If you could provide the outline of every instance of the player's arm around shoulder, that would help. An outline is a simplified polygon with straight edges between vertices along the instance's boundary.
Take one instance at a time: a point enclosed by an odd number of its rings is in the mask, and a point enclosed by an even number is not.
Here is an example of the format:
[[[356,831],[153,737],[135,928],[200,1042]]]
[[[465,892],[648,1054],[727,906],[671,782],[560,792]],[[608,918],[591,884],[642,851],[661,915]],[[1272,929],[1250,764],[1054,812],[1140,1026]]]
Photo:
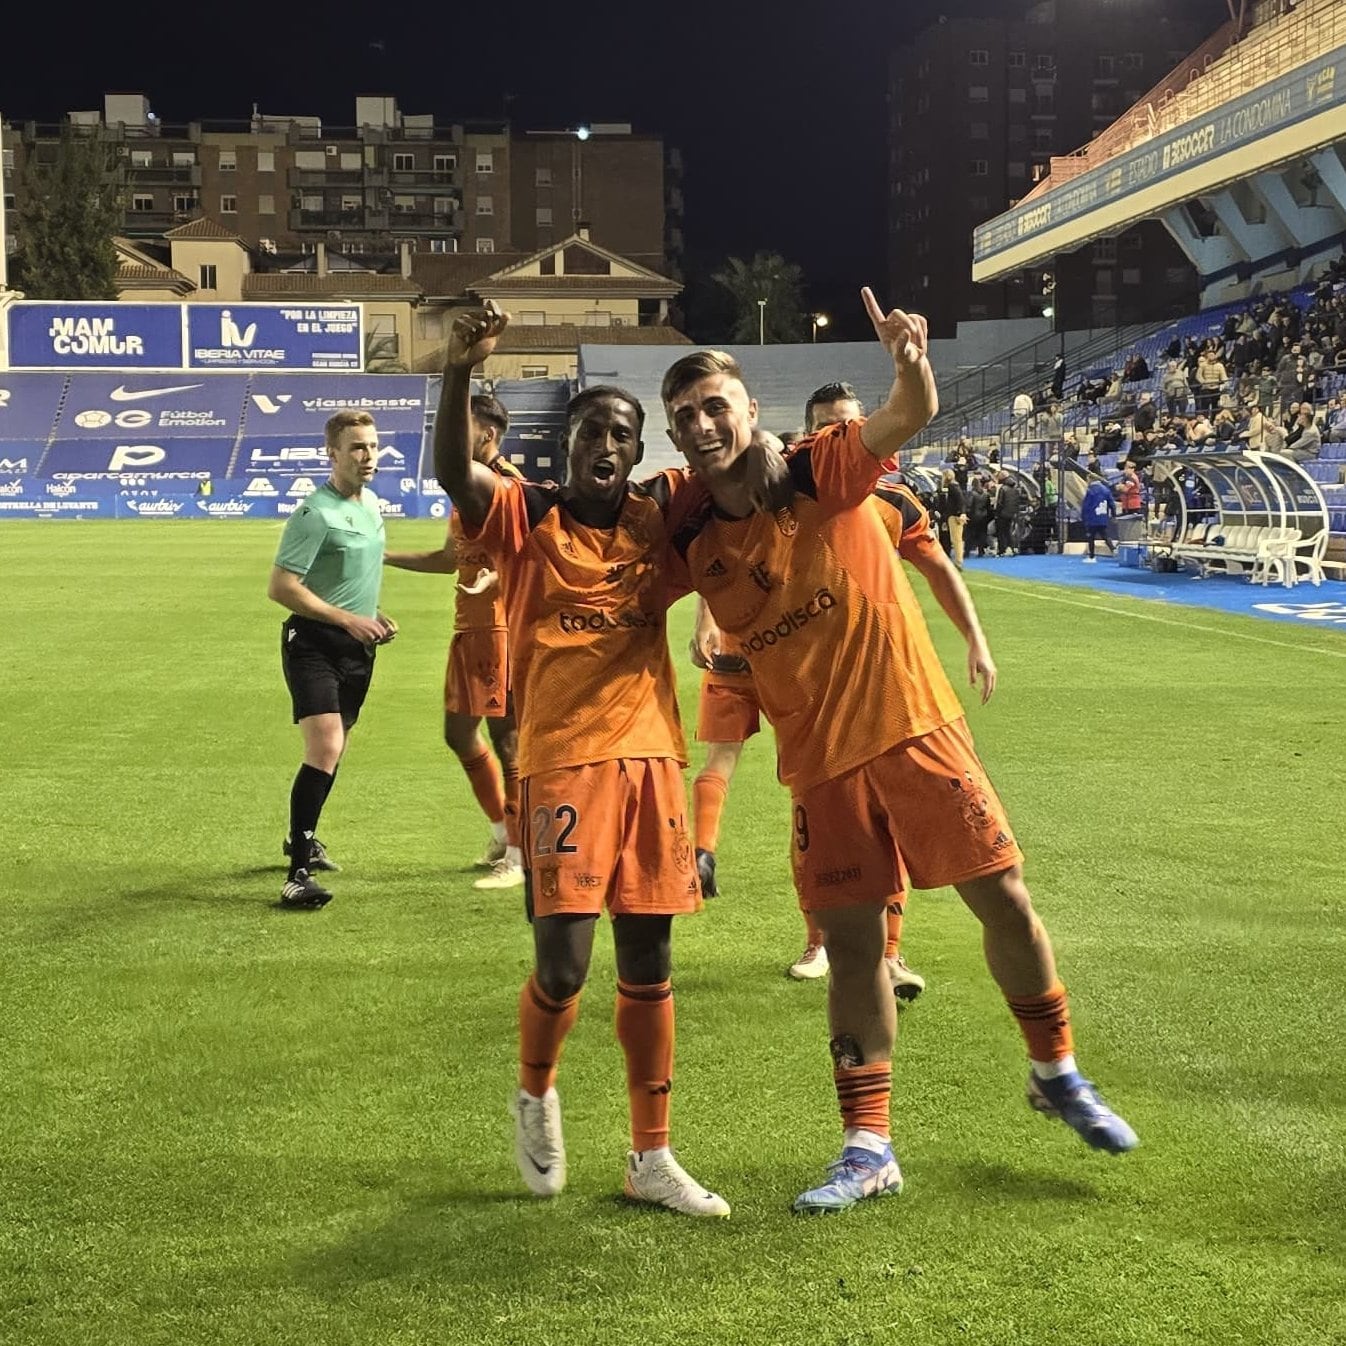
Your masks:
[[[456,539],[449,530],[442,547],[433,550],[413,552],[386,552],[384,558],[384,564],[391,567],[420,573],[453,574],[458,568]]]

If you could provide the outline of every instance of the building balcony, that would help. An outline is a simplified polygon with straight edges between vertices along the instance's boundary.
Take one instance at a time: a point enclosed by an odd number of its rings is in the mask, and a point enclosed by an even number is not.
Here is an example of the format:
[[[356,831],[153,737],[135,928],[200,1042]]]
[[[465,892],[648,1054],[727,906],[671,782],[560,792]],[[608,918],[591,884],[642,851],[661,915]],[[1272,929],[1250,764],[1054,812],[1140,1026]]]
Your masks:
[[[294,231],[319,230],[348,230],[358,232],[379,227],[368,222],[377,214],[363,210],[311,210],[299,208],[288,211],[289,228]]]
[[[201,183],[201,168],[199,164],[188,166],[170,166],[162,165],[136,166],[128,161],[123,164],[125,185],[130,188],[150,188],[158,186],[184,186],[199,187]]]
[[[460,193],[461,174],[453,170],[425,169],[406,170],[402,169],[390,169],[386,175],[387,184],[394,188],[410,188],[418,192],[438,195],[447,192]]]
[[[458,234],[462,232],[465,220],[464,213],[460,210],[448,213],[392,210],[386,217],[388,221],[386,227],[395,232],[426,232],[442,234]]]
[[[367,184],[363,170],[324,169],[320,170],[291,168],[287,176],[288,186],[293,189],[312,189],[352,187],[361,187]]]
[[[133,210],[129,209],[124,212],[122,231],[130,237],[149,236],[158,236],[166,231],[188,222],[196,216],[196,212],[185,212],[170,210]]]

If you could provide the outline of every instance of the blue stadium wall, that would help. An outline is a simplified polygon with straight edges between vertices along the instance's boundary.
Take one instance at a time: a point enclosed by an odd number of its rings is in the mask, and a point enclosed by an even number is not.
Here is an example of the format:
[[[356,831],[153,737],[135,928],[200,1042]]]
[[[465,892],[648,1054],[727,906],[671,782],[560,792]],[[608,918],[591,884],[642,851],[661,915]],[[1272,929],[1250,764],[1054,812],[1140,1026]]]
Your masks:
[[[376,421],[382,449],[373,488],[387,516],[444,516],[447,502],[433,477],[432,435],[440,378],[417,375],[217,374],[191,371],[150,374],[109,372],[0,372],[0,518],[46,517],[141,518],[200,517],[284,517],[328,475],[322,428],[333,412],[345,408],[368,410]],[[497,381],[492,389],[512,414],[504,451],[530,478],[560,476],[559,446],[570,385],[564,380]]]

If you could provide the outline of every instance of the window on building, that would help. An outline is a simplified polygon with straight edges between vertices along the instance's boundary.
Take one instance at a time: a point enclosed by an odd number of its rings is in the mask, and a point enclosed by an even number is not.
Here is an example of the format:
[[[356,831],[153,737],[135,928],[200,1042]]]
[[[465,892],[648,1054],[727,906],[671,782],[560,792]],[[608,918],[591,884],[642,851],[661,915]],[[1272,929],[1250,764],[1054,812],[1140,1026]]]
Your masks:
[[[1008,102],[1012,105],[1024,105],[1027,101],[1027,90],[1023,88],[1012,88],[1008,90]]]
[[[175,213],[183,214],[193,212],[198,206],[199,202],[197,196],[193,193],[176,193],[173,197],[173,209]]]
[[[1111,105],[1112,100],[1107,92],[1096,91],[1091,94],[1091,110],[1096,114],[1107,114]]]
[[[199,269],[199,288],[205,290],[214,290],[218,288],[217,268],[216,264],[200,264]]]
[[[1120,69],[1127,71],[1137,71],[1143,69],[1144,59],[1143,53],[1137,52],[1127,52],[1120,59]]]
[[[0,153],[0,167],[6,172],[12,171],[14,167],[14,152],[12,148],[4,148]]]
[[[1035,91],[1033,109],[1033,116],[1055,116],[1055,104],[1054,91],[1049,88],[1039,88]]]
[[[1141,269],[1137,267],[1122,268],[1121,279],[1123,286],[1137,286],[1141,284]]]
[[[1022,69],[1026,67],[1027,63],[1026,53],[1021,51],[1012,51],[1007,54],[1007,67],[1013,69]]]
[[[172,166],[180,168],[184,168],[194,167],[196,163],[196,157],[194,151],[174,151],[172,154]]]
[[[1035,150],[1042,151],[1049,151],[1053,148],[1054,132],[1050,127],[1039,127],[1034,129],[1033,142]]]
[[[1094,78],[1111,78],[1115,73],[1115,61],[1113,56],[1108,54],[1097,54],[1094,61]]]
[[[987,86],[969,86],[968,93],[969,102],[980,103],[984,103],[989,101],[989,90]]]
[[[228,214],[237,213],[238,207],[236,195],[222,194],[220,198],[220,210],[222,214]]]
[[[416,199],[414,195],[404,194],[395,194],[393,200],[393,209],[395,213],[414,213],[416,208]]]
[[[1125,251],[1137,251],[1143,248],[1143,237],[1141,233],[1137,231],[1132,231],[1121,236],[1120,243],[1121,248]]]
[[[257,208],[259,215],[273,215],[275,212],[275,199],[273,194],[259,194],[257,198]]]
[[[1165,269],[1165,282],[1169,285],[1180,285],[1186,282],[1189,274],[1187,268],[1180,266],[1172,266]]]
[[[147,150],[133,150],[130,155],[132,167],[140,169],[153,167],[153,156],[151,151]]]
[[[987,176],[989,170],[988,161],[985,159],[972,159],[969,164],[969,172],[971,176],[978,177],[982,177]]]
[[[550,167],[537,167],[535,170],[535,187],[550,187],[552,184],[552,172]]]
[[[489,254],[494,252],[494,242],[493,238],[479,237],[476,241],[475,249],[478,254]]]
[[[1009,144],[1025,145],[1028,140],[1028,127],[1021,123],[1012,123],[1008,129],[1008,140]]]
[[[315,241],[302,241],[300,245],[301,255],[316,255],[317,245]]]
[[[322,172],[326,170],[326,156],[322,151],[302,150],[294,152],[295,168],[307,172]]]
[[[339,156],[340,169],[344,172],[360,172],[363,166],[363,155],[358,151],[350,152],[344,151]]]
[[[1094,272],[1094,283],[1093,295],[1098,296],[1111,296],[1114,292],[1114,272],[1109,269],[1099,269]]]
[[[450,216],[454,213],[457,203],[453,197],[447,196],[438,196],[433,198],[432,213],[438,216]]]
[[[969,123],[969,137],[973,140],[989,140],[989,124],[985,122],[974,122]]]
[[[434,169],[437,174],[446,174],[450,175],[456,171],[458,161],[456,153],[439,153],[434,156],[433,163]]]
[[[457,239],[450,237],[431,237],[430,242],[430,252],[443,254],[457,252]]]
[[[222,150],[219,152],[218,165],[218,169],[222,172],[229,172],[236,171],[237,167],[237,159],[236,150]]]
[[[479,174],[488,174],[493,173],[494,166],[493,159],[493,151],[489,149],[484,150],[478,149],[475,154],[475,171]]]
[[[916,104],[916,113],[919,115],[928,113],[930,106],[930,99],[928,94],[923,93],[918,96]]]
[[[395,153],[393,156],[393,170],[401,172],[408,172],[414,170],[414,155],[411,153]]]
[[[1056,64],[1054,55],[1047,53],[1041,53],[1034,56],[1033,61],[1033,69],[1036,74],[1049,74],[1054,73]]]
[[[551,207],[537,207],[535,213],[535,221],[538,228],[548,228],[552,227],[553,221],[553,213]]]
[[[357,255],[365,253],[366,249],[366,245],[364,241],[357,240],[344,242],[341,249],[344,254],[351,255]]]
[[[607,327],[612,325],[612,314],[608,311],[595,311],[586,312],[583,316],[583,325],[587,327]]]
[[[274,172],[275,166],[275,155],[273,150],[258,150],[257,155],[257,173],[264,173]]]
[[[476,214],[479,216],[489,216],[493,215],[493,197],[488,194],[481,194],[477,196],[476,207]]]
[[[1115,263],[1117,256],[1117,239],[1099,239],[1094,242],[1092,248],[1092,258],[1095,263]]]
[[[989,65],[989,52],[985,49],[969,49],[968,56],[970,65],[978,67],[984,67]]]
[[[556,273],[556,257],[554,253],[550,253],[539,260],[539,274],[545,276],[554,276]]]
[[[363,198],[358,193],[343,193],[340,199],[340,210],[347,213],[360,211],[363,207]]]
[[[990,211],[990,198],[984,195],[973,195],[968,198],[970,210],[975,214],[981,215]]]
[[[1007,163],[1007,175],[1011,178],[1024,178],[1027,174],[1027,164],[1023,161],[1016,161],[1012,160]]]
[[[532,364],[521,366],[521,377],[524,379],[544,379],[549,377],[549,369],[547,365]]]
[[[324,197],[320,194],[305,194],[301,196],[301,210],[308,212],[321,212],[324,208]]]

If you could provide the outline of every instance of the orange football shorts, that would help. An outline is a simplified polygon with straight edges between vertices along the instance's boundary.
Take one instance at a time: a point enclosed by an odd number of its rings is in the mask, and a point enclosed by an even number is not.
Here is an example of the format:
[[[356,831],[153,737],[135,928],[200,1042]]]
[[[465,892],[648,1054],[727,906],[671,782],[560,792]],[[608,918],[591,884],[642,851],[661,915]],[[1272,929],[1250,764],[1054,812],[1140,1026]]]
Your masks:
[[[498,718],[508,715],[509,682],[508,633],[502,629],[481,629],[457,632],[451,642],[446,670],[444,699],[446,712],[477,717]]]
[[[760,707],[750,673],[724,673],[708,668],[702,678],[695,739],[701,742],[716,743],[742,743],[761,730]]]
[[[800,905],[806,911],[859,904],[886,903],[896,891],[939,888],[1008,869],[1023,860],[1002,806],[977,756],[965,721],[961,718],[922,736],[905,742],[843,776],[809,788],[793,800],[792,868]]]
[[[520,805],[522,851],[528,878],[529,917],[562,914],[599,914],[605,907],[614,915],[680,915],[700,910],[702,900],[687,819],[686,794],[681,764],[669,758],[611,760],[539,773],[523,780]]]

